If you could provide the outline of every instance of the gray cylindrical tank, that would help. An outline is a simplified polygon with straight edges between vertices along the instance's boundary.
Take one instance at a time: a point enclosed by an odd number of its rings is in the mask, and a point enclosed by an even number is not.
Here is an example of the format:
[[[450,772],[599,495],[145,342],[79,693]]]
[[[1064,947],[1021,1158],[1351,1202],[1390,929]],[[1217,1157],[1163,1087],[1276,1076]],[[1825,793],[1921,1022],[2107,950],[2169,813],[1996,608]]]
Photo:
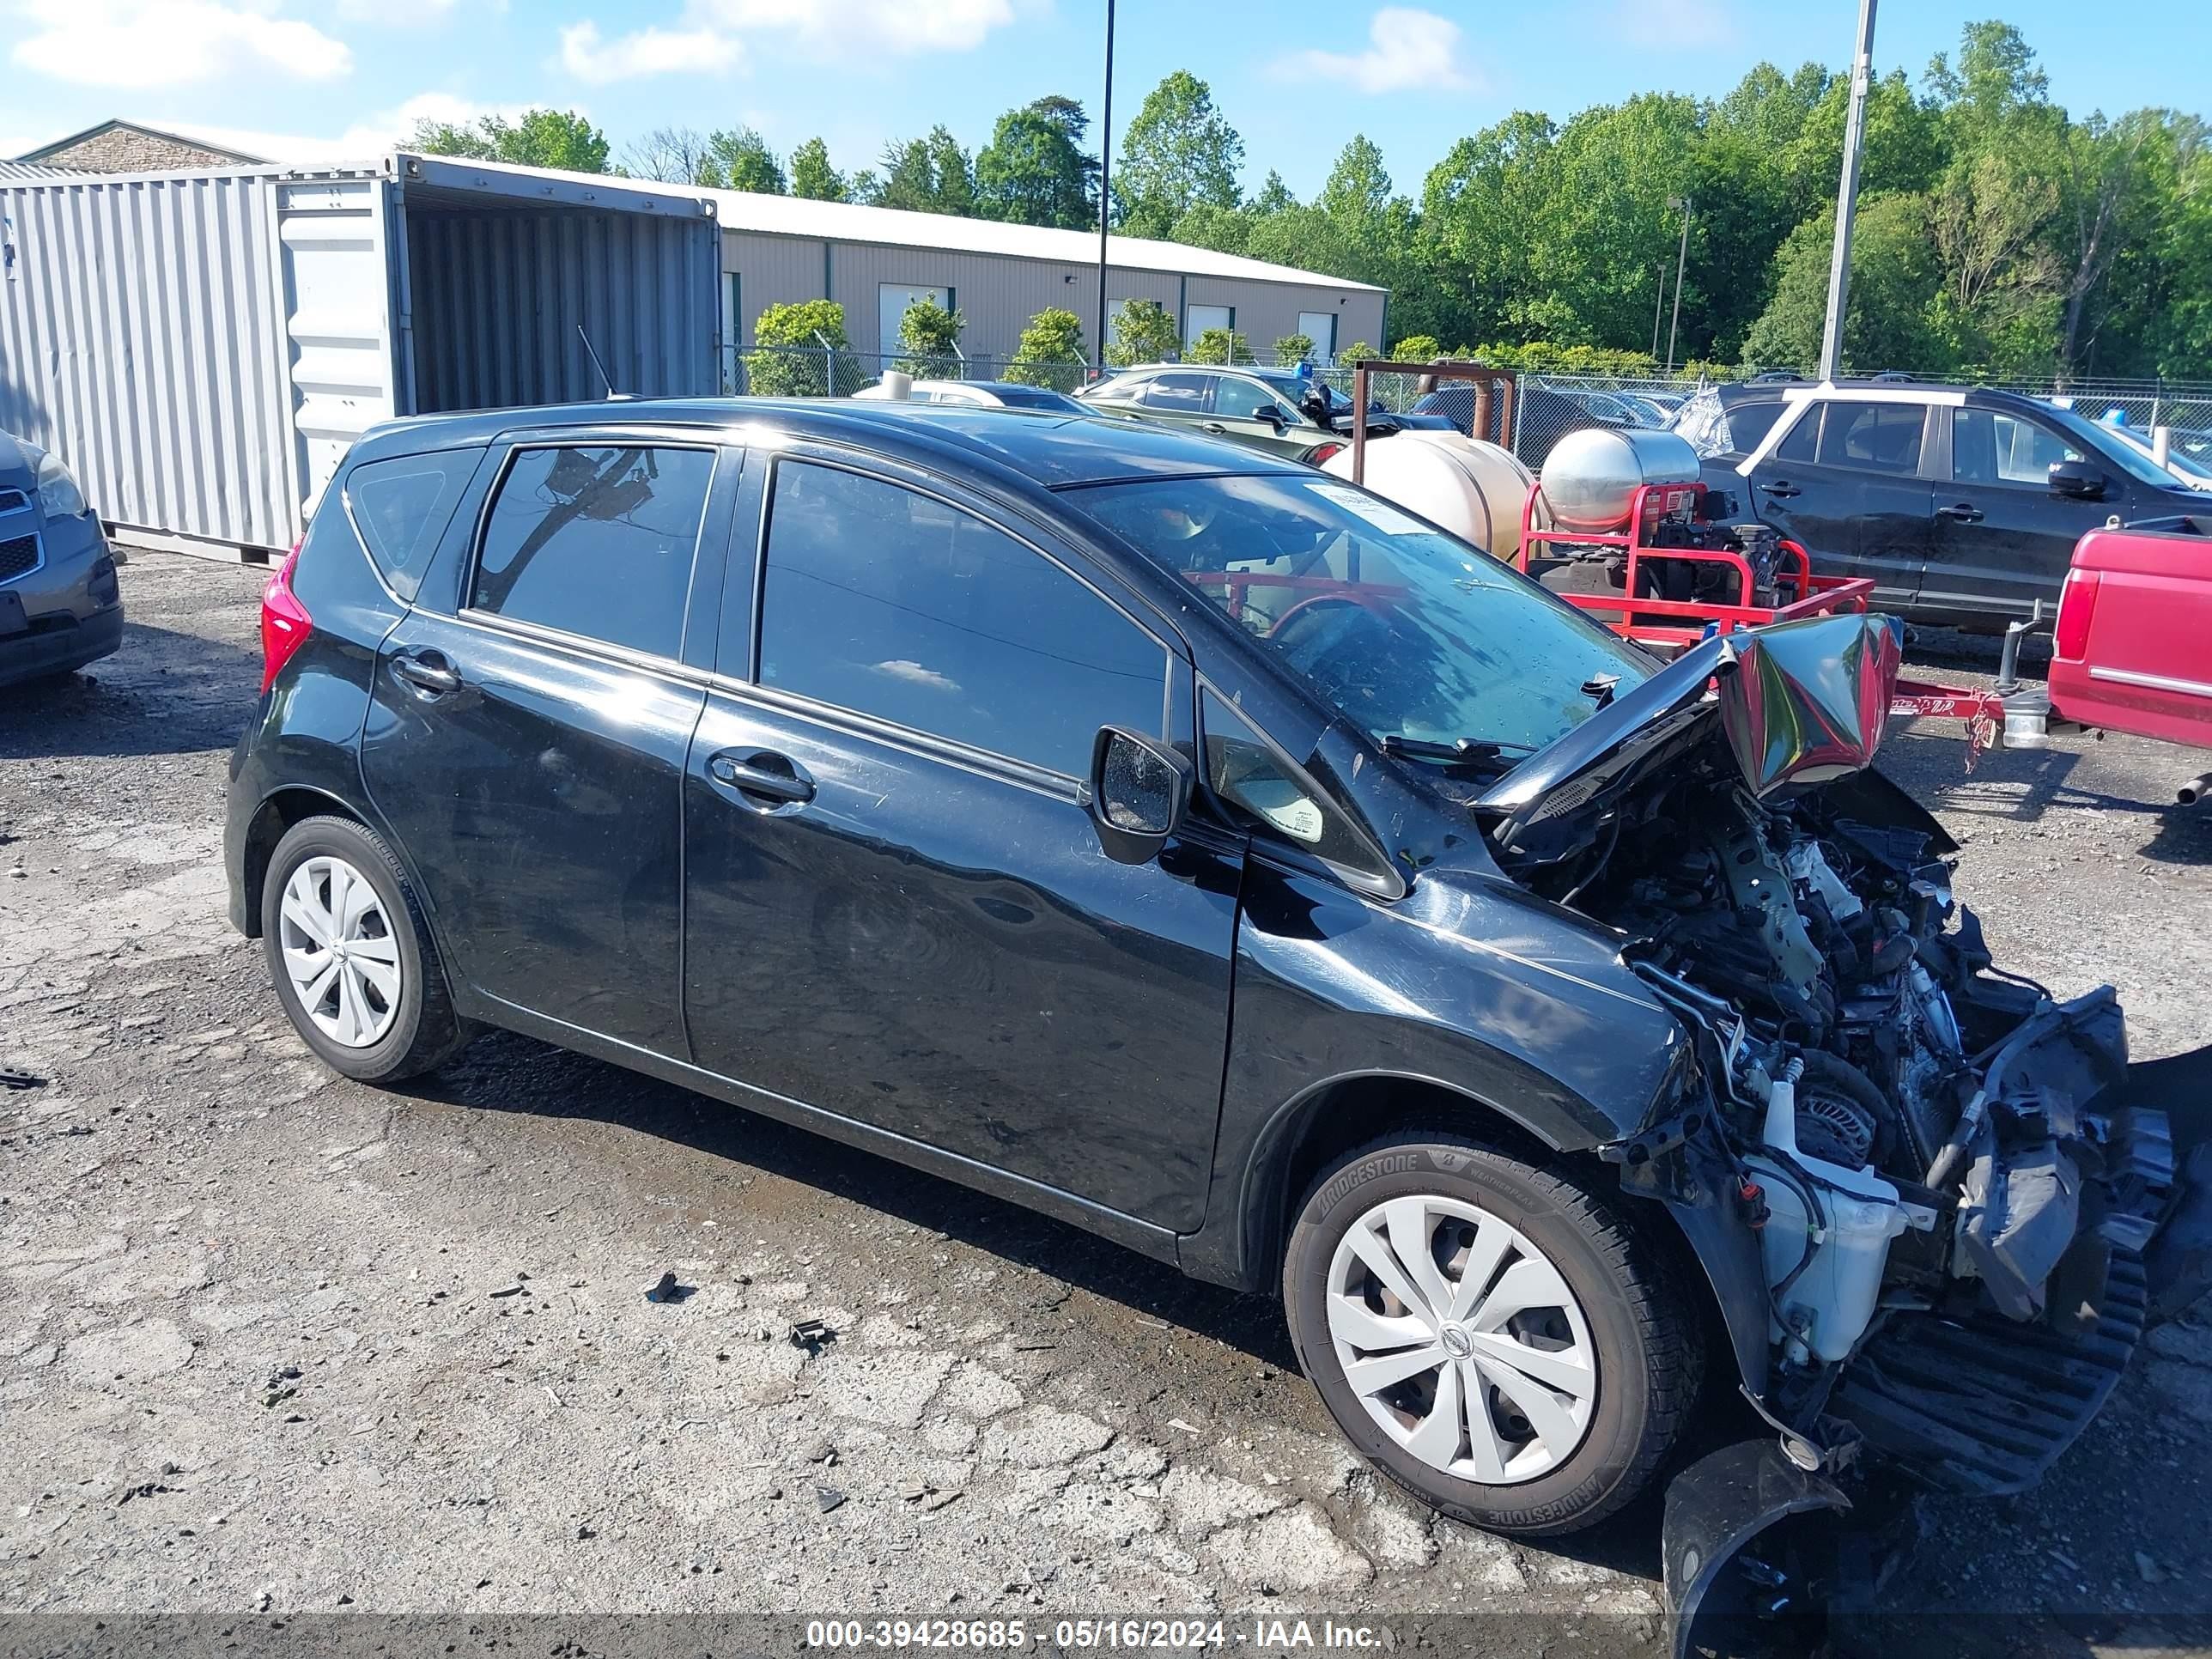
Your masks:
[[[1613,531],[1626,523],[1636,489],[1644,485],[1697,482],[1700,476],[1699,459],[1686,440],[1669,431],[1594,428],[1574,431],[1561,438],[1547,455],[1540,476],[1541,492],[1559,526],[1594,532]]]

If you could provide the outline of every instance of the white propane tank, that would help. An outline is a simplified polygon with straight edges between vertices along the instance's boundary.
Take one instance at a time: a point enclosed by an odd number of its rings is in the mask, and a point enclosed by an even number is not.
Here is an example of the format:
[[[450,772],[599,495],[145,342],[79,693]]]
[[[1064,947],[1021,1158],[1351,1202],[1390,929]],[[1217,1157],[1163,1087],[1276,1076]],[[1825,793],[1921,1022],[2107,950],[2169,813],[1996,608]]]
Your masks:
[[[1805,1350],[1832,1364],[1847,1358],[1875,1311],[1890,1241],[1905,1230],[1909,1223],[1896,1188],[1871,1170],[1856,1170],[1809,1156],[1796,1149],[1794,1069],[1771,1084],[1765,1134],[1767,1144],[1789,1160],[1753,1152],[1744,1163],[1764,1190],[1770,1217],[1761,1233],[1764,1267],[1770,1286],[1778,1286],[1802,1260],[1809,1237],[1814,1254],[1786,1291],[1779,1293],[1782,1312],[1793,1324],[1786,1330],[1770,1315],[1771,1340],[1789,1342],[1793,1354],[1802,1359]],[[1826,1231],[1820,1233],[1799,1188],[1809,1182],[1826,1218]]]
[[[1535,480],[1527,467],[1503,447],[1452,433],[1410,428],[1367,443],[1364,459],[1364,486],[1376,494],[1430,520],[1504,561],[1517,553],[1522,513]],[[1324,462],[1322,471],[1348,481],[1352,477],[1352,452],[1348,447]]]

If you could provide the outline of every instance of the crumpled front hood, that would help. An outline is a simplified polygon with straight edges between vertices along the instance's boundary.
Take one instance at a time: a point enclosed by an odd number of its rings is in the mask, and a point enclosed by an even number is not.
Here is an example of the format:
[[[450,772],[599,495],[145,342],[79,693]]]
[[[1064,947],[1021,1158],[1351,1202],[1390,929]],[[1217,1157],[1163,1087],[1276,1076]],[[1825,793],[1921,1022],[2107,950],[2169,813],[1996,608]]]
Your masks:
[[[1788,785],[1825,782],[1866,768],[1881,744],[1901,658],[1902,625],[1895,617],[1853,612],[1812,618],[1708,639],[1525,762],[1479,799],[1477,808],[1494,818],[1493,836],[1500,845],[1537,855],[1541,827],[1559,827],[1669,744],[1717,718],[1747,787],[1761,797]]]

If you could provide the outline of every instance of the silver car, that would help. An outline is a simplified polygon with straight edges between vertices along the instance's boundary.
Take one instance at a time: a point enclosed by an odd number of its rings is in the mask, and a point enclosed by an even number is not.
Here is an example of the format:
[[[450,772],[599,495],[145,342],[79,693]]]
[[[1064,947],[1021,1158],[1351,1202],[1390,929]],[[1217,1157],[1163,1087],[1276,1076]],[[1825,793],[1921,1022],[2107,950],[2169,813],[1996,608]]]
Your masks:
[[[56,454],[0,431],[0,687],[58,677],[116,652],[121,641],[124,620],[117,568],[101,526],[70,471]]]

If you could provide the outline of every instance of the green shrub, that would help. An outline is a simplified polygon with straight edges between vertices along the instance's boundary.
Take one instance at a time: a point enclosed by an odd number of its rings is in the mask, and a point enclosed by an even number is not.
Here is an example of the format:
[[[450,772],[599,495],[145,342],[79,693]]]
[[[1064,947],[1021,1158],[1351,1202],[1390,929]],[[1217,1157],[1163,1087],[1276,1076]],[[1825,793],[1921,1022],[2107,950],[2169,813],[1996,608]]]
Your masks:
[[[1195,364],[1248,364],[1256,362],[1245,336],[1240,331],[1226,329],[1209,329],[1201,332],[1187,355],[1187,361]]]
[[[1127,300],[1112,319],[1113,337],[1107,345],[1105,355],[1108,364],[1121,368],[1173,359],[1179,343],[1176,320],[1156,301]]]
[[[1390,349],[1390,361],[1413,363],[1426,363],[1433,362],[1443,355],[1441,343],[1432,336],[1417,335],[1401,339]]]
[[[1311,359],[1316,356],[1316,342],[1307,334],[1296,332],[1277,338],[1273,347],[1278,364],[1293,364]]]
[[[747,390],[754,395],[780,397],[819,397],[849,389],[842,383],[850,376],[849,345],[842,305],[827,300],[816,300],[770,306],[761,313],[755,325],[756,349],[744,356]],[[822,344],[825,339],[837,354],[835,370]]]
[[[1022,334],[1006,377],[1016,382],[1070,392],[1081,385],[1087,360],[1079,319],[1073,312],[1060,308],[1048,308],[1033,315]]]
[[[963,367],[956,348],[965,322],[962,314],[925,299],[910,304],[902,317],[896,342],[899,356],[891,368],[918,379],[959,379]]]

